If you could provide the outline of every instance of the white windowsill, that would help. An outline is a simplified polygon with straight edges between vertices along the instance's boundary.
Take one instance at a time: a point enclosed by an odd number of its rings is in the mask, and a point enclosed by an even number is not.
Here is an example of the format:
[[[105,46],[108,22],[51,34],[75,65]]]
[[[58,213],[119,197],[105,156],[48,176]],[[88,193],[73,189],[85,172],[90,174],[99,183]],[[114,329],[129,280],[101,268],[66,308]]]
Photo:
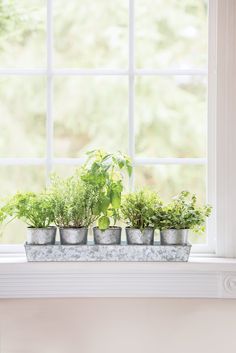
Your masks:
[[[77,297],[164,297],[209,298],[236,298],[236,259],[196,257],[191,257],[189,263],[136,263],[108,262],[84,263],[80,262],[66,263],[61,262],[55,263],[27,263],[25,256],[6,256],[0,257],[0,298],[22,298]]]

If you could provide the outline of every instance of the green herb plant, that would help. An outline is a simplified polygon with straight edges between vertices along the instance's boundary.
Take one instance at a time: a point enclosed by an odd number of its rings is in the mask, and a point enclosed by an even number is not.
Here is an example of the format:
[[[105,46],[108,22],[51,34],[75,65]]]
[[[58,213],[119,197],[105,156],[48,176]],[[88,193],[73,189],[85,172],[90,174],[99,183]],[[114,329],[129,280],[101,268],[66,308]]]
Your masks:
[[[190,229],[194,232],[199,234],[205,231],[205,224],[206,218],[210,216],[212,208],[210,205],[198,206],[197,203],[197,199],[195,194],[191,195],[188,191],[182,191],[178,196],[174,197],[172,201],[168,204],[163,206],[157,210],[155,218],[156,218],[156,227],[161,230],[170,229]]]
[[[53,221],[53,210],[50,198],[48,196],[45,192],[41,193],[26,192],[24,193],[18,192],[6,201],[0,210],[0,223],[3,223],[5,220],[8,223],[15,219],[21,220],[25,223],[30,227],[39,228],[45,228],[49,226]]]
[[[53,204],[54,216],[54,223],[59,227],[87,227],[94,223],[98,217],[98,216],[94,214],[93,210],[98,201],[98,193],[96,188],[91,184],[86,183],[80,179],[79,171],[76,171],[74,175],[65,179],[63,179],[56,175],[53,175],[51,179],[51,185],[48,190],[48,194],[50,195],[52,206]]]
[[[113,219],[114,226],[120,217],[121,197],[123,189],[123,182],[124,174],[126,173],[131,177],[132,167],[129,157],[119,152],[115,154],[109,154],[101,150],[96,150],[87,153],[88,157],[83,167],[83,170],[81,178],[86,184],[91,185],[97,190],[98,197],[96,205],[93,209],[93,213],[98,219],[98,228],[105,231],[110,225]]]
[[[155,227],[155,215],[157,214],[157,210],[161,208],[162,202],[157,193],[145,190],[141,190],[141,191],[130,193],[124,196],[122,200],[121,211],[123,220],[127,223],[128,227],[137,228],[141,230],[148,227]]]

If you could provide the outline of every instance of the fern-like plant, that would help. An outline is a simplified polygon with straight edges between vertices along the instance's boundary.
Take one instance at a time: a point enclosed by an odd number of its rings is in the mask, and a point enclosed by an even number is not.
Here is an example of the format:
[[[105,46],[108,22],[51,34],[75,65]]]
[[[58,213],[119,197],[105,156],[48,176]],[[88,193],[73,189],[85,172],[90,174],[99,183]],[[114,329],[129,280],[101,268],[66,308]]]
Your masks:
[[[63,179],[56,175],[53,175],[51,179],[51,185],[48,190],[49,195],[53,206],[54,222],[58,227],[87,227],[94,223],[98,217],[94,212],[94,209],[97,204],[99,195],[98,194],[97,189],[94,185],[87,183],[80,179],[79,171],[77,170],[73,176]]]
[[[136,228],[142,230],[148,227],[155,227],[155,217],[162,204],[162,202],[157,193],[145,190],[141,190],[141,191],[130,193],[124,196],[122,201],[121,210],[123,220],[124,220],[129,227]]]

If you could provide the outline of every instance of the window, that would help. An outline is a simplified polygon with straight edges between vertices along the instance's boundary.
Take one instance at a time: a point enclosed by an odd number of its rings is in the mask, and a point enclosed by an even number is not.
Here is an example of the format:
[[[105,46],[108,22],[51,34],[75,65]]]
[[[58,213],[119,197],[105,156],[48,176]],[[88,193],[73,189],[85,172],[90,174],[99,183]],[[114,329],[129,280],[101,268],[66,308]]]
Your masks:
[[[94,1],[34,0],[4,0],[0,6],[2,24],[0,28],[0,126],[1,130],[0,153],[1,183],[3,195],[22,189],[40,190],[48,181],[50,173],[54,171],[66,176],[81,162],[81,158],[86,150],[102,147],[110,151],[122,150],[131,156],[134,166],[134,174],[130,184],[132,188],[144,187],[155,188],[166,200],[186,188],[198,194],[201,201],[212,200],[213,178],[211,174],[211,187],[206,187],[209,176],[208,162],[213,165],[212,130],[207,128],[208,103],[208,1],[204,0],[106,0]],[[20,243],[24,241],[24,226],[18,222],[7,227],[0,243]],[[211,229],[204,237],[191,236],[196,251],[213,251],[213,233]]]

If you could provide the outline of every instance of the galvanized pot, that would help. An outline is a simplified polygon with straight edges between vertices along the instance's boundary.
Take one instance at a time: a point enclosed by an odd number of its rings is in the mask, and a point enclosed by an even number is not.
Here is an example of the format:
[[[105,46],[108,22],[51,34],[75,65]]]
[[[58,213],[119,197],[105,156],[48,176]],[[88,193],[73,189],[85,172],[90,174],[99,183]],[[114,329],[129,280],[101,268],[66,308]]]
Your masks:
[[[117,227],[113,226],[114,227],[109,227],[109,228],[105,230],[101,230],[97,227],[94,227],[93,229],[94,239],[94,243],[100,245],[119,245],[121,242],[121,227]]]
[[[46,245],[50,244],[51,245],[55,244],[56,234],[57,227],[38,228],[28,227],[27,230],[27,242],[28,244],[39,245]]]
[[[153,245],[154,241],[154,229],[152,228],[145,228],[142,230],[134,228],[126,227],[126,230],[127,244],[132,245]]]
[[[188,243],[188,234],[189,230],[187,229],[169,229],[165,230],[161,230],[160,233],[160,239],[161,245],[184,245]]]
[[[77,228],[69,227],[67,228],[61,228],[59,229],[60,235],[60,240],[61,244],[66,245],[71,245],[86,244],[87,242],[87,240],[88,228],[84,227]]]

